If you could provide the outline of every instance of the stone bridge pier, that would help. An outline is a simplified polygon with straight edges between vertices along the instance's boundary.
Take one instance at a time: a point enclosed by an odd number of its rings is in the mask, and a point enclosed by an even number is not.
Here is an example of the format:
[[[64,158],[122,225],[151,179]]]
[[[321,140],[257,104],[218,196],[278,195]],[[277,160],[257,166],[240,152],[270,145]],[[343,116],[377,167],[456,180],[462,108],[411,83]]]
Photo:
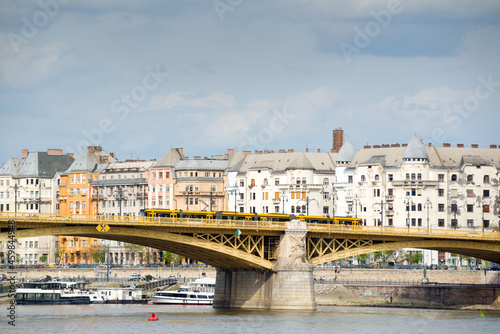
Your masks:
[[[313,276],[313,266],[307,262],[306,251],[306,236],[307,232],[306,223],[298,220],[294,220],[288,223],[284,233],[281,237],[277,252],[278,256],[272,271],[249,269],[232,269],[218,268],[217,273],[215,293],[213,307],[220,308],[255,309],[282,310],[286,309],[307,310],[316,310],[317,306],[315,300]]]

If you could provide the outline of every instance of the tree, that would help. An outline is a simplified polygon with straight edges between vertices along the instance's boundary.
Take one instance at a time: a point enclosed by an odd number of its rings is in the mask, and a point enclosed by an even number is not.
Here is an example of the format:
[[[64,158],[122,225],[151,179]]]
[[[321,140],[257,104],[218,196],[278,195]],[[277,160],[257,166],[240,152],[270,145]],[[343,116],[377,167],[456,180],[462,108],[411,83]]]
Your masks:
[[[89,251],[90,255],[93,260],[93,263],[104,263],[105,261],[105,257],[107,250],[107,246],[102,243],[98,246],[94,245],[89,246]]]
[[[57,250],[55,252],[55,256],[56,262],[58,265],[61,261],[61,257],[63,253],[63,251],[61,250]]]
[[[126,243],[124,246],[128,251],[131,256],[132,259],[135,259],[138,254],[140,255],[140,253],[143,248],[142,246],[134,244]]]
[[[16,254],[15,261],[18,266],[23,260],[23,257],[19,254]]]
[[[422,253],[420,252],[414,252],[411,256],[412,262],[415,263],[421,263],[422,259]]]
[[[47,256],[45,255],[41,255],[39,259],[41,263],[43,263],[47,261]]]

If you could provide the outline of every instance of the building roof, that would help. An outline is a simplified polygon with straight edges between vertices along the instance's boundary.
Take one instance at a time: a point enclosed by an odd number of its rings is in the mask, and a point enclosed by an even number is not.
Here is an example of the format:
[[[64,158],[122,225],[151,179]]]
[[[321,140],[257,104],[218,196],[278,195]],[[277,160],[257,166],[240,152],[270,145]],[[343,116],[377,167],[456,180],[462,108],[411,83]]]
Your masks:
[[[183,159],[183,154],[180,149],[176,148],[172,148],[153,165],[153,168],[166,167],[174,167],[177,163],[178,161]]]
[[[104,163],[106,159],[106,161],[110,163],[118,162],[117,160],[105,152],[100,150],[96,151],[90,150],[89,148],[85,148],[80,151],[77,157],[71,165],[66,171],[66,174],[70,173],[81,172],[93,172],[98,164]]]
[[[210,170],[223,171],[227,168],[228,160],[215,160],[202,159],[198,160],[179,160],[175,166],[175,171],[186,170]]]
[[[108,164],[104,170],[100,173],[116,173],[137,172],[144,172],[150,169],[154,165],[155,161],[127,161],[125,162],[116,162]]]
[[[248,155],[232,167],[229,171],[244,173],[248,172],[249,170],[262,169],[271,169],[273,172],[297,169],[313,170],[317,172],[333,172],[335,168],[334,158],[336,158],[336,153],[327,153],[321,152],[317,153],[313,152],[296,152],[292,153],[281,153],[259,154]]]
[[[404,151],[403,159],[428,159],[428,157],[425,146],[423,144],[417,136],[414,136],[406,148],[405,153]]]
[[[23,159],[19,158],[11,158],[5,163],[4,163],[0,169],[0,176],[16,176],[19,172]]]
[[[339,162],[348,162],[352,161],[352,160],[356,154],[357,151],[355,146],[348,140],[346,140],[346,141],[342,146],[338,152],[336,161]]]
[[[29,152],[28,156],[23,160],[19,171],[16,177],[22,178],[25,177],[30,177],[53,178],[56,173],[64,171],[75,161],[70,155],[50,155],[46,152]]]

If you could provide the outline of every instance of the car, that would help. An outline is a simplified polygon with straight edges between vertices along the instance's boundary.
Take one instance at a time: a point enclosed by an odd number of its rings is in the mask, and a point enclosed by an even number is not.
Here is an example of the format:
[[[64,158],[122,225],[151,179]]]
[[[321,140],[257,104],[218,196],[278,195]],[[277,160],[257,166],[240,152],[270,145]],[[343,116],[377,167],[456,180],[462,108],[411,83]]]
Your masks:
[[[448,268],[448,270],[457,270],[457,267],[454,265],[450,265]]]
[[[134,274],[131,274],[128,280],[131,281],[139,281],[141,278],[140,274],[136,273],[132,273]]]
[[[486,270],[491,271],[500,271],[500,266],[497,264],[493,264],[489,266],[486,269]]]
[[[436,264],[431,264],[429,267],[430,270],[437,270],[438,269],[438,265]]]

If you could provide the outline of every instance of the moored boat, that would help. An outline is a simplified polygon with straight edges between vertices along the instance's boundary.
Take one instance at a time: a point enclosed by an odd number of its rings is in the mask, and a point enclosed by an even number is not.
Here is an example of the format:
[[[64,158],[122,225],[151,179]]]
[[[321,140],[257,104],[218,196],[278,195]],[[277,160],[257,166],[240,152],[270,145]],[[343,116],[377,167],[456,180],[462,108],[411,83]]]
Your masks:
[[[215,278],[201,278],[182,286],[181,285],[177,291],[157,291],[151,298],[151,302],[154,304],[187,305],[212,305],[214,296],[215,284]]]
[[[70,282],[51,281],[47,282],[28,282],[23,284],[23,287],[16,289],[16,303],[21,305],[26,304],[79,304],[104,303],[105,301],[104,297],[99,292],[89,290],[85,288],[86,283],[76,282]]]

